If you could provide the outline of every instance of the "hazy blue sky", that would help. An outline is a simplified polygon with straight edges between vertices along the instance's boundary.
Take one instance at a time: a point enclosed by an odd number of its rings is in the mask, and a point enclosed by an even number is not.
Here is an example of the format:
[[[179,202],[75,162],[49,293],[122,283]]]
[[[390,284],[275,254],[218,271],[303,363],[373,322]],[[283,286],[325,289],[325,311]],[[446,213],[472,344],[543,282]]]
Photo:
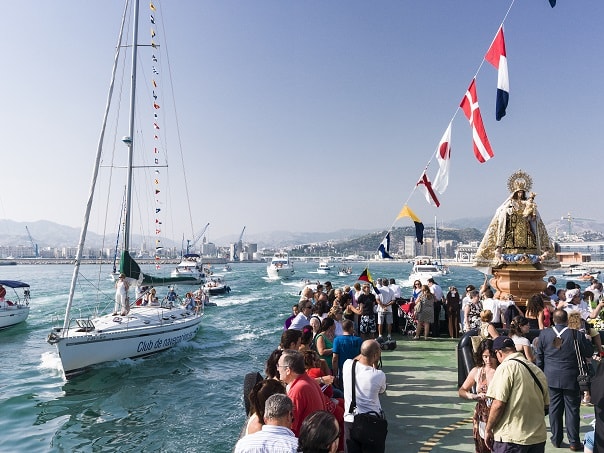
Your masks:
[[[413,189],[466,90],[509,7],[510,0],[416,1],[228,1],[181,0],[156,4],[165,26],[157,38],[169,51],[182,144],[192,202],[194,230],[210,222],[210,238],[247,231],[257,233],[273,230],[329,231],[341,228],[389,228]],[[429,205],[417,190],[408,204],[427,224],[437,215],[443,222],[462,217],[490,216],[507,195],[507,177],[520,167],[532,175],[540,212],[546,222],[564,215],[604,220],[601,205],[602,144],[596,140],[604,127],[604,3],[600,0],[560,0],[553,10],[547,0],[516,0],[505,23],[510,85],[508,115],[497,123],[494,117],[497,71],[485,62],[477,78],[478,95],[485,126],[496,157],[481,165],[473,156],[470,126],[460,110],[453,123],[450,183],[438,209]],[[49,220],[72,226],[81,225],[123,5],[121,1],[91,1],[21,2],[1,0],[3,23],[0,119],[2,134],[2,185],[0,217],[20,221]],[[167,215],[173,235],[190,235],[190,223],[184,204]],[[427,172],[432,180],[438,168],[434,160]],[[148,1],[140,2],[146,18]],[[401,219],[396,225],[412,224],[409,219]],[[117,188],[123,181],[114,175]],[[149,26],[143,21],[144,38]]]

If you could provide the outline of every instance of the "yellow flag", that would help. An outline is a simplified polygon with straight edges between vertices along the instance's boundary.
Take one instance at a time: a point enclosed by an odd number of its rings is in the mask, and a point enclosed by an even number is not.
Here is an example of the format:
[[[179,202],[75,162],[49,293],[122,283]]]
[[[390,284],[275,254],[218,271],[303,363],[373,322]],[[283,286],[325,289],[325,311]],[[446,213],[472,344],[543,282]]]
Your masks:
[[[409,217],[415,222],[421,223],[419,222],[421,222],[419,218],[411,210],[408,206],[409,205],[404,205],[404,206],[398,215],[396,220],[398,220],[404,217]]]

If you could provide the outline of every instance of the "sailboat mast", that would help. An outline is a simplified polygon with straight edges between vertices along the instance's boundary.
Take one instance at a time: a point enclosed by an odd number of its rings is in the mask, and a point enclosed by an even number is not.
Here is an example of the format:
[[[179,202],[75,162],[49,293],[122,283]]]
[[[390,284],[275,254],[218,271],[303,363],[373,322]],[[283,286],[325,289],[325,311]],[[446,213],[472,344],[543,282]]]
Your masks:
[[[96,184],[101,162],[104,139],[111,105],[113,92],[123,36],[124,27],[128,2],[126,2],[119,33],[111,76],[111,80],[107,97],[103,121],[98,141],[95,163],[93,170],[90,188],[85,211],[83,225],[81,230],[69,292],[63,325],[63,333],[68,330],[70,322],[70,311],[72,306],[80,267],[88,228]]]
[[[135,119],[136,87],[137,58],[138,42],[139,1],[140,0],[134,0],[133,23],[132,54],[131,72],[130,105],[129,132],[129,136],[124,138],[124,141],[128,147],[128,164],[126,190],[126,203],[124,229],[124,250],[129,251],[130,247],[131,211],[132,202],[132,187],[133,165],[134,145]]]

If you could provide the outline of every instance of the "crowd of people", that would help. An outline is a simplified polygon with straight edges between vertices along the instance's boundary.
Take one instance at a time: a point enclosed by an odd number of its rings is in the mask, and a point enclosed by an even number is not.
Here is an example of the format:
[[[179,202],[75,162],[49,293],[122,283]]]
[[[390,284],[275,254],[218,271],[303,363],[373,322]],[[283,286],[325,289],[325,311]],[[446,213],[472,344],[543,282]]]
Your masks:
[[[598,367],[603,351],[600,335],[589,323],[599,318],[604,305],[601,283],[594,278],[583,292],[575,282],[567,282],[564,289],[558,290],[556,277],[550,277],[545,291],[530,298],[524,307],[517,307],[513,300],[503,301],[493,299],[493,294],[484,284],[480,291],[468,284],[462,307],[464,314],[464,330],[475,330],[474,366],[459,390],[459,397],[477,401],[473,417],[475,448],[476,453],[492,451],[505,452],[543,452],[548,437],[542,410],[549,416],[550,442],[557,448],[562,448],[565,431],[570,451],[594,451],[594,431],[588,433],[583,441],[580,437],[580,405],[592,405],[593,394],[590,380],[596,373],[604,378],[603,367]]]
[[[285,323],[279,346],[266,360],[265,377],[250,393],[251,410],[246,435],[237,444],[237,452],[257,451],[245,446],[281,442],[279,451],[355,452],[384,451],[385,438],[381,445],[364,446],[350,435],[356,413],[375,412],[383,415],[378,395],[386,389],[386,377],[380,367],[382,345],[395,332],[404,332],[402,321],[408,314],[413,320],[415,340],[445,335],[455,339],[467,331],[476,340],[474,366],[459,390],[459,397],[476,401],[473,434],[476,452],[543,452],[547,438],[545,416],[549,416],[550,443],[562,448],[565,431],[570,450],[591,452],[598,436],[593,431],[585,436],[585,446],[579,435],[579,406],[591,404],[590,388],[580,388],[578,378],[581,373],[578,358],[595,369],[603,352],[599,334],[590,327],[589,321],[598,317],[604,306],[601,283],[595,280],[584,290],[570,281],[562,291],[556,288],[557,281],[552,276],[545,291],[530,298],[524,307],[512,300],[496,300],[486,281],[478,288],[468,284],[463,295],[450,286],[446,294],[432,278],[427,285],[415,281],[410,298],[402,297],[400,288],[392,279],[378,279],[375,284],[361,281],[351,287],[333,288],[330,282],[304,288]],[[285,408],[275,414],[266,410],[267,398],[278,393]],[[351,407],[353,372],[356,378],[355,388],[356,408]],[[283,436],[259,434],[267,430],[273,432],[279,431]],[[281,415],[291,407],[290,417]]]
[[[160,302],[156,288],[148,286],[135,286],[135,302],[131,302],[129,296],[130,285],[125,275],[122,272],[118,277],[115,284],[115,302],[113,316],[127,316],[132,306],[174,306],[178,303],[188,310],[199,312],[209,301],[209,297],[201,287],[197,290],[193,292],[187,292],[182,298],[178,296],[174,286],[169,286],[166,294]]]
[[[356,453],[385,451],[385,437],[360,441],[353,433],[354,415],[362,413],[375,413],[377,417],[384,418],[379,397],[386,389],[386,375],[380,368],[382,346],[374,337],[379,325],[379,335],[392,336],[393,317],[379,313],[392,313],[392,307],[400,293],[393,293],[372,291],[368,283],[350,288],[333,288],[329,281],[314,288],[307,286],[301,293],[299,302],[292,307],[292,314],[285,322],[279,345],[266,360],[264,379],[260,380],[249,393],[250,412],[245,434],[238,442],[235,449],[237,453],[264,451],[293,452],[337,452]],[[277,394],[284,408],[274,413],[268,410],[268,402]],[[360,325],[362,337],[356,335]],[[385,286],[390,286],[389,279]]]

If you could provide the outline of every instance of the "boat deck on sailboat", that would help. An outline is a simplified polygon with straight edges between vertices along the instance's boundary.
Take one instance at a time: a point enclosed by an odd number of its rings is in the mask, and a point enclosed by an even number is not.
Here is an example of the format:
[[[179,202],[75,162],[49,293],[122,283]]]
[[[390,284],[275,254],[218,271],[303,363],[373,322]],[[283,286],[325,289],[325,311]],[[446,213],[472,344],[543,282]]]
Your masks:
[[[47,341],[57,346],[62,362],[65,375],[68,378],[80,373],[94,364],[126,358],[135,358],[145,356],[168,349],[180,342],[192,339],[199,329],[203,313],[197,313],[180,306],[174,307],[134,306],[126,316],[108,314],[99,317],[76,319],[69,329],[69,335],[65,336],[62,327],[54,328]]]

